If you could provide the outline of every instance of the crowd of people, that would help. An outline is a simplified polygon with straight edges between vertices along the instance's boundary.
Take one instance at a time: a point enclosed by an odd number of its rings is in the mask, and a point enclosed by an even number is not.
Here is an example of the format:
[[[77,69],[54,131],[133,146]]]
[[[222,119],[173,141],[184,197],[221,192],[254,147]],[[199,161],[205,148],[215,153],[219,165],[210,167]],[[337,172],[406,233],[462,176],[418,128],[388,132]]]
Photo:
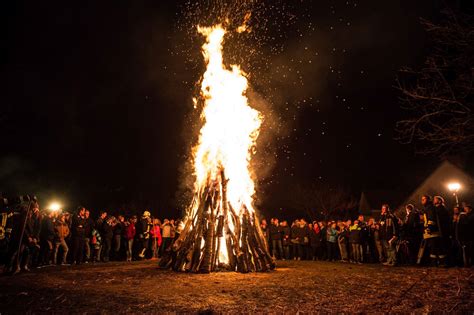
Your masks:
[[[423,196],[421,200],[424,209],[418,210],[410,203],[399,215],[392,212],[387,204],[382,205],[380,214],[377,219],[371,217],[367,219],[361,214],[357,219],[344,221],[340,220],[316,221],[309,223],[304,219],[296,220],[290,224],[286,221],[280,221],[276,218],[271,218],[269,225],[266,220],[262,220],[261,228],[265,235],[272,256],[278,259],[342,261],[359,264],[364,263],[381,263],[388,266],[416,264],[439,266],[472,266],[472,261],[474,237],[474,216],[472,212],[472,206],[465,204],[461,207],[455,207],[452,211],[448,211],[442,197]]]
[[[178,237],[182,226],[180,220],[166,219],[162,222],[158,219],[152,217],[149,211],[144,211],[140,217],[134,216],[127,218],[120,214],[114,216],[102,210],[96,220],[92,218],[89,210],[80,206],[74,214],[62,211],[40,211],[39,204],[27,196],[12,210],[2,213],[2,227],[0,231],[0,260],[4,263],[4,273],[16,273],[22,270],[27,271],[33,268],[56,265],[75,265],[114,261],[127,261],[159,258],[165,250],[169,249],[174,239]]]
[[[381,263],[388,266],[403,264],[429,264],[435,266],[472,266],[474,235],[474,217],[471,206],[467,204],[449,211],[446,207],[442,197],[422,196],[423,209],[417,210],[411,203],[399,214],[394,214],[386,204],[382,206],[380,215],[376,218],[360,215],[354,220],[329,220],[308,222],[304,219],[295,220],[290,224],[286,221],[273,218],[268,222],[262,218],[260,226],[267,241],[268,249],[274,259],[287,260],[322,260],[348,262],[357,264],[368,263]],[[0,263],[4,263],[4,272],[14,274],[22,270],[54,265],[93,263],[113,261],[128,261],[148,259],[158,259],[170,248],[179,235],[183,227],[181,220],[166,219],[162,222],[145,210],[142,215],[125,218],[122,214],[113,215],[103,210],[96,219],[92,218],[89,210],[80,206],[74,214],[61,211],[41,211],[36,200],[25,195],[14,208],[1,213],[2,219],[0,227]]]

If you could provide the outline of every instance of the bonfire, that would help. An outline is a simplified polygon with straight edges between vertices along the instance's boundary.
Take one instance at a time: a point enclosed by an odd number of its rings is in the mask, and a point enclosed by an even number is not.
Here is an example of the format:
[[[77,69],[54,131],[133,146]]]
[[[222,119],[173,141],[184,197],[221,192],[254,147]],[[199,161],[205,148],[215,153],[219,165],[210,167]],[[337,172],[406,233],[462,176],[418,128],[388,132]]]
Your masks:
[[[250,166],[251,157],[256,151],[256,144],[263,118],[260,112],[249,106],[246,94],[248,83],[246,75],[236,64],[229,67],[224,66],[222,50],[226,29],[220,25],[210,27],[198,27],[198,31],[206,38],[202,51],[207,67],[201,81],[200,96],[194,99],[195,105],[202,100],[202,124],[197,145],[193,149],[193,160],[195,180],[193,200],[188,208],[183,230],[171,249],[160,262],[160,266],[178,271],[199,272],[205,273],[224,270],[241,272],[266,271],[275,268],[275,264],[269,253],[265,238],[262,232],[254,206],[255,187]]]

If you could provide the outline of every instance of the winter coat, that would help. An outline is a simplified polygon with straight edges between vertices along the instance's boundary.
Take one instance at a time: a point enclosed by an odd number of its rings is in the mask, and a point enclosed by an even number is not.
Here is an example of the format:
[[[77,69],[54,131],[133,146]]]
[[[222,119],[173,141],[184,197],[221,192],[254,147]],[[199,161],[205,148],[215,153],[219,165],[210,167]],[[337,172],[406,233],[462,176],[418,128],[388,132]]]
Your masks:
[[[100,231],[101,237],[105,239],[112,239],[114,234],[114,224],[116,220],[115,217],[111,216],[107,216],[105,220],[103,221],[101,230]]]
[[[349,227],[349,242],[355,244],[361,244],[361,236],[362,230],[360,226],[355,224]]]
[[[152,238],[155,238],[157,241],[157,245],[160,246],[161,246],[162,242],[162,237],[159,225],[154,225],[150,231]]]
[[[136,232],[136,228],[134,223],[130,223],[125,229],[125,236],[127,240],[131,240],[135,238]]]
[[[290,244],[290,235],[291,231],[289,226],[280,226],[282,233],[283,246],[286,246]]]
[[[335,229],[331,227],[327,228],[327,241],[332,243],[336,243],[337,239],[337,233],[336,229]]]
[[[392,239],[394,236],[397,237],[399,236],[398,220],[393,214],[387,213],[386,214],[380,216],[379,224],[380,228],[379,229],[379,239],[388,241]]]
[[[42,219],[41,223],[40,238],[42,241],[47,240],[51,241],[54,239],[55,235],[55,230],[54,226],[53,219],[48,216],[46,216]]]
[[[125,227],[123,222],[119,222],[114,226],[113,230],[113,234],[116,235],[122,235],[123,233],[123,231]]]
[[[309,232],[309,243],[311,247],[318,247],[321,245],[320,234],[321,233],[317,233],[314,229],[310,229]]]
[[[456,240],[457,240],[463,244],[467,243],[472,242],[474,241],[474,216],[473,212],[469,213],[462,212],[459,216],[457,224],[455,226],[455,234]]]
[[[269,228],[270,238],[270,240],[281,240],[282,238],[282,236],[280,226],[277,226],[273,224],[271,224]]]
[[[85,220],[84,229],[84,233],[86,238],[90,238],[92,233],[92,229],[95,228],[95,223],[90,217],[86,219]]]
[[[85,229],[86,221],[85,217],[82,217],[78,215],[74,215],[72,220],[71,231],[73,237],[85,237]]]

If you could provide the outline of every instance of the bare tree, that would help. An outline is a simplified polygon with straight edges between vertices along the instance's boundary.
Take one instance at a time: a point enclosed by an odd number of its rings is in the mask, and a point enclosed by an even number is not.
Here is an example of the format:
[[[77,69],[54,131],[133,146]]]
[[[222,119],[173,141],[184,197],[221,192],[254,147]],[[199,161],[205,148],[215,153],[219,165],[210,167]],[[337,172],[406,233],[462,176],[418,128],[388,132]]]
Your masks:
[[[335,215],[340,216],[344,214],[342,212],[353,209],[357,206],[357,201],[350,192],[342,187],[338,187],[332,188],[322,184],[312,184],[310,185],[296,185],[292,195],[294,199],[292,202],[298,207],[302,209],[313,219],[322,218],[327,219]]]
[[[472,16],[456,12],[450,9],[445,9],[438,23],[422,19],[421,21],[431,41],[430,53],[427,57],[423,67],[418,70],[407,68],[401,70],[397,80],[398,88],[401,92],[402,107],[409,111],[409,117],[396,123],[396,128],[399,142],[415,144],[416,153],[445,155],[451,153],[471,151],[474,147],[473,80],[474,74],[473,62],[474,54],[474,25]]]

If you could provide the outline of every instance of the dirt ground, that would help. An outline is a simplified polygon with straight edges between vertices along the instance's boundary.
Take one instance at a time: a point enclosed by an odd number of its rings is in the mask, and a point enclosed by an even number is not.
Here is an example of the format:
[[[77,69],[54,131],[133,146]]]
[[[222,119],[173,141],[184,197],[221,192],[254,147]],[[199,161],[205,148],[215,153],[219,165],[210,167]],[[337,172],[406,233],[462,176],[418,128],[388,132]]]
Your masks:
[[[379,265],[357,265],[338,263],[303,261],[299,262],[289,261],[278,262],[277,270],[266,273],[240,274],[236,273],[192,274],[178,273],[158,269],[156,260],[130,263],[114,263],[68,267],[49,267],[13,276],[0,277],[0,314],[37,313],[131,313],[194,312],[208,313],[233,312],[295,313],[300,312],[425,312],[438,311],[459,312],[474,311],[474,269],[453,268],[449,269],[405,267],[390,268]]]

